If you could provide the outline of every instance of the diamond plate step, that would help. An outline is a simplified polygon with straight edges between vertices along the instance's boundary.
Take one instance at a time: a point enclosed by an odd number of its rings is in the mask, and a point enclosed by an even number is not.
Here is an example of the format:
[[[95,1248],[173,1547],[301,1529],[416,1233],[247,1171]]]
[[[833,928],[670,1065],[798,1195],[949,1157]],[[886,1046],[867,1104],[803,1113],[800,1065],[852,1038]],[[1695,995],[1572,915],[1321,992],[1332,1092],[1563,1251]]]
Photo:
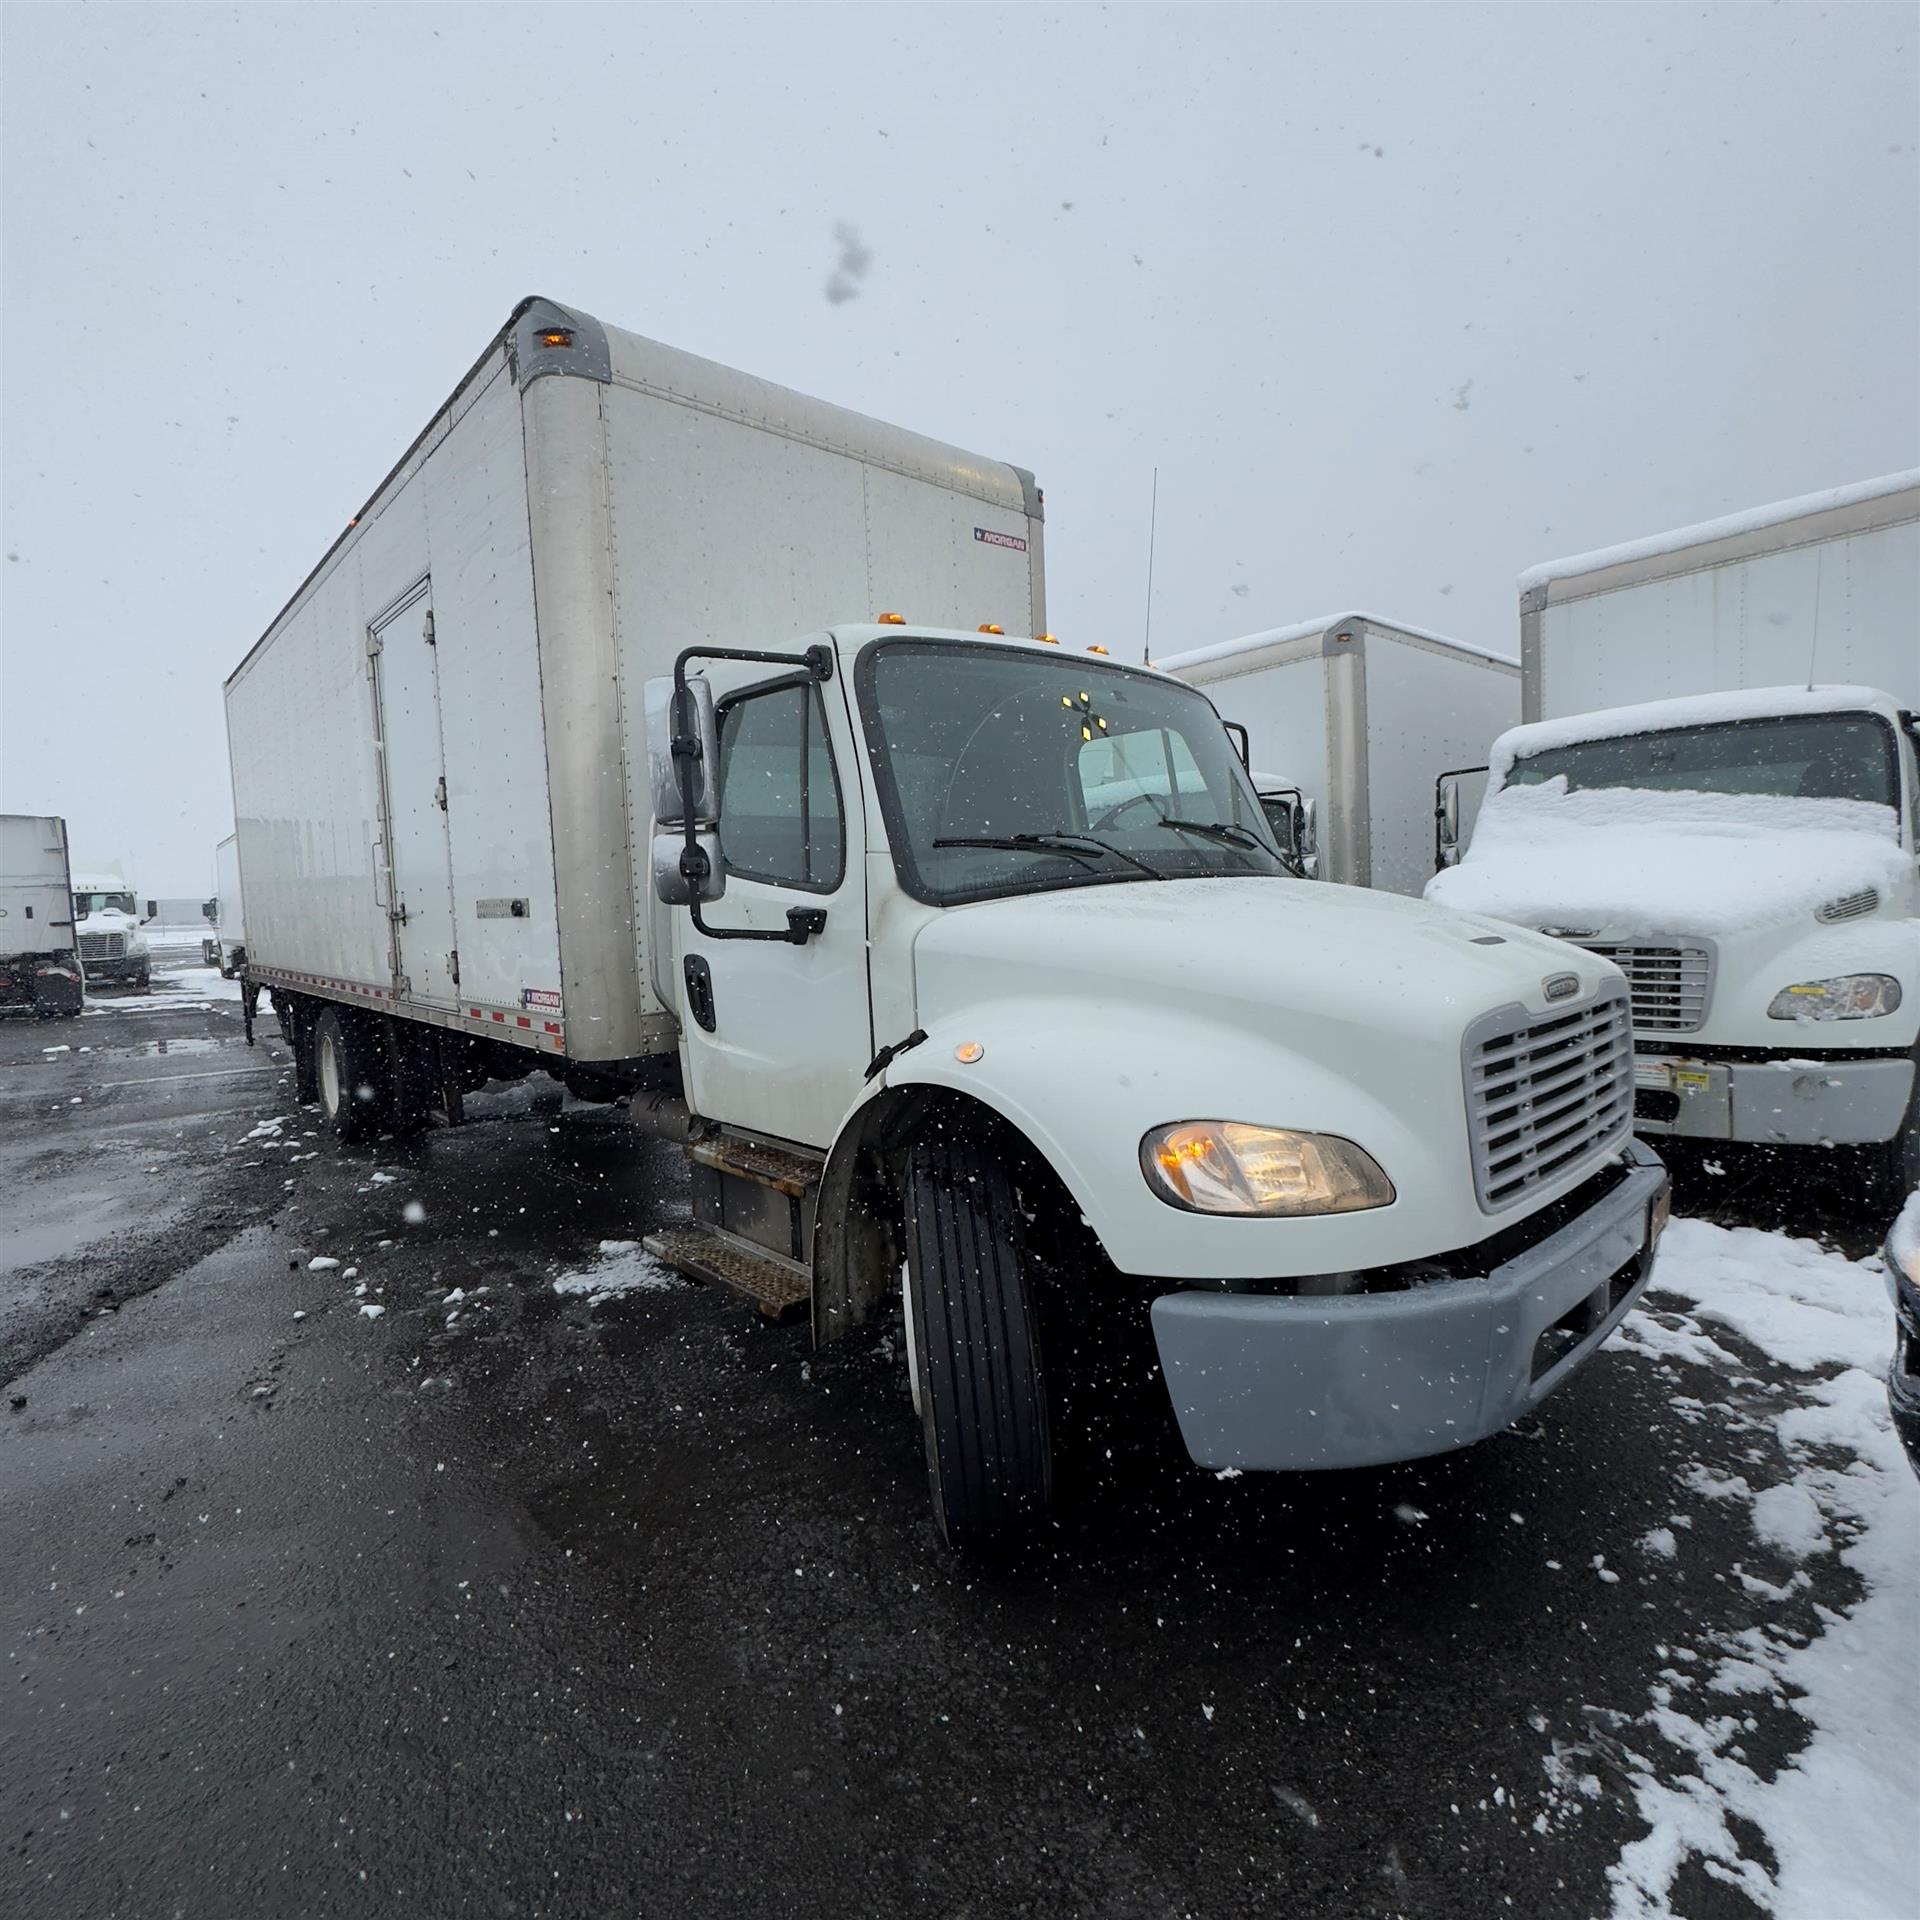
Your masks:
[[[698,1164],[794,1197],[802,1197],[819,1180],[824,1160],[765,1143],[728,1136],[691,1143],[686,1150],[688,1157]]]
[[[799,1312],[811,1301],[811,1278],[804,1267],[726,1232],[701,1223],[692,1223],[645,1236],[644,1250],[672,1268],[709,1283],[724,1287],[750,1302],[770,1319],[779,1320]]]

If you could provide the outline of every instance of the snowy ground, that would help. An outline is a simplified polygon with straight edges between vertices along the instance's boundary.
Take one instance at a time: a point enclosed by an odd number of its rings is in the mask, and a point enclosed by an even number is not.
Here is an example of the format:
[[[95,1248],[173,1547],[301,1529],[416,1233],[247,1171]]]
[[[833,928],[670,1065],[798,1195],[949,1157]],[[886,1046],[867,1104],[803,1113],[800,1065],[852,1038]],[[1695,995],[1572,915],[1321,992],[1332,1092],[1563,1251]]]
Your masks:
[[[1785,1235],[1675,1220],[1655,1269],[1656,1296],[1622,1328],[1627,1344],[1652,1357],[1708,1364],[1758,1393],[1699,1416],[1734,1423],[1784,1451],[1796,1468],[1793,1479],[1754,1489],[1743,1476],[1696,1472],[1692,1486],[1705,1499],[1744,1507],[1765,1572],[1736,1563],[1726,1571],[1752,1593],[1760,1617],[1745,1632],[1675,1651],[1631,1716],[1638,1805],[1653,1832],[1627,1847],[1614,1874],[1616,1916],[1666,1915],[1677,1872],[1691,1857],[1787,1920],[1905,1920],[1920,1882],[1920,1828],[1915,1825],[1915,1759],[1920,1750],[1920,1666],[1914,1657],[1920,1601],[1920,1490],[1889,1420],[1884,1379],[1892,1344],[1891,1312],[1878,1261],[1857,1262]],[[1806,1748],[1769,1779],[1749,1764],[1741,1742],[1753,1724],[1743,1703],[1757,1695],[1788,1704],[1812,1729]],[[1809,1563],[1833,1555],[1859,1578],[1860,1600],[1846,1612],[1819,1605],[1813,1634],[1779,1621],[1773,1609],[1810,1586]],[[1683,1512],[1642,1542],[1652,1567],[1686,1557],[1691,1518]],[[1782,1371],[1763,1387],[1728,1332]],[[1773,1872],[1743,1842],[1734,1820],[1750,1821],[1774,1856]],[[1687,1758],[1676,1772],[1671,1751],[1654,1758],[1653,1741]]]

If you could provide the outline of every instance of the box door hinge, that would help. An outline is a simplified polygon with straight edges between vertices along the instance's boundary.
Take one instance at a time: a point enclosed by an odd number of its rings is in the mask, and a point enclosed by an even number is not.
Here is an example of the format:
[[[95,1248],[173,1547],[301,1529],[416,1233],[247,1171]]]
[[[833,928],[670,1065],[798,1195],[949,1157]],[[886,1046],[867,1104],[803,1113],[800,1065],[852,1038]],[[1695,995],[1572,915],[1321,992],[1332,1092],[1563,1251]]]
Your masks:
[[[448,803],[446,780],[444,774],[437,779],[434,794],[435,803],[444,813],[447,809]]]
[[[432,646],[436,645],[435,618],[432,611],[428,610],[424,616],[423,631],[423,637],[428,645]]]
[[[370,630],[367,638],[366,653],[370,659],[379,657],[383,650],[383,641],[381,635],[377,632]]]
[[[449,953],[448,958],[449,973],[453,984],[457,986],[460,982],[460,964],[457,948]]]

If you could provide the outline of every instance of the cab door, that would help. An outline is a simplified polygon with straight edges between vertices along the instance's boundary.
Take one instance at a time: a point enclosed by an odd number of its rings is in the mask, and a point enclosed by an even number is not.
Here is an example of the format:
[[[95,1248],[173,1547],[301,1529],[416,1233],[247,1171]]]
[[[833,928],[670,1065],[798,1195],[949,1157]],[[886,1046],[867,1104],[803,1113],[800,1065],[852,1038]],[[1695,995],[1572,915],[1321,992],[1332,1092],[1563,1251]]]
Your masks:
[[[718,662],[711,671],[718,707],[720,836],[726,880],[724,896],[702,907],[703,932],[686,910],[673,914],[688,1096],[695,1110],[712,1121],[811,1147],[827,1147],[859,1090],[874,1051],[869,1005],[860,773],[843,683]],[[740,932],[787,933],[796,915],[815,928],[803,942],[726,937]]]
[[[394,929],[393,962],[396,993],[449,1008],[458,998],[458,961],[455,949],[453,884],[435,630],[430,584],[425,583],[371,628],[369,647],[377,702],[391,887],[388,909]]]

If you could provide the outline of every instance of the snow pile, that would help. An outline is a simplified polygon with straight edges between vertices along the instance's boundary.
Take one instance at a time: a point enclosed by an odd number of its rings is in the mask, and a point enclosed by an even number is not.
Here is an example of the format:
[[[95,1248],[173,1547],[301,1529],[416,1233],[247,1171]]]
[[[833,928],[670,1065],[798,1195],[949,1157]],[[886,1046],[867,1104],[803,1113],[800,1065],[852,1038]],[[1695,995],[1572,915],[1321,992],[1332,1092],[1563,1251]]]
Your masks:
[[[1909,1197],[1889,1234],[1887,1249],[1888,1256],[1916,1280],[1920,1280],[1920,1188]]]
[[[1645,1312],[1629,1317],[1625,1343],[1644,1352],[1744,1373],[1743,1364],[1711,1335],[1717,1322],[1805,1379],[1769,1420],[1795,1477],[1771,1488],[1696,1470],[1688,1485],[1710,1499],[1747,1503],[1757,1544],[1797,1567],[1783,1587],[1729,1568],[1761,1607],[1759,1622],[1700,1655],[1679,1648],[1650,1690],[1651,1707],[1622,1730],[1637,1806],[1652,1831],[1626,1847],[1612,1873],[1615,1916],[1667,1916],[1676,1879],[1692,1857],[1775,1915],[1892,1920],[1907,1913],[1920,1866],[1920,1831],[1912,1817],[1914,1730],[1920,1726],[1920,1672],[1911,1656],[1915,1595],[1920,1589],[1920,1494],[1890,1423],[1883,1379],[1894,1336],[1881,1277],[1867,1266],[1778,1235],[1679,1219],[1667,1232],[1653,1281],[1658,1294],[1683,1299],[1692,1310],[1672,1324]],[[1753,1729],[1741,1696],[1774,1696],[1810,1723],[1809,1743],[1769,1780],[1751,1767],[1741,1745]],[[1815,1605],[1822,1628],[1811,1641],[1765,1606],[1800,1598],[1812,1581],[1803,1563],[1835,1554],[1865,1588],[1849,1614]],[[1635,1728],[1646,1727],[1689,1758],[1697,1772],[1682,1774],[1636,1750]],[[1743,1847],[1736,1821],[1752,1822],[1778,1863],[1772,1874]],[[1654,1554],[1686,1553],[1664,1528]]]
[[[1564,776],[1539,784],[1501,787],[1488,795],[1463,862],[1429,881],[1425,898],[1442,905],[1513,921],[1629,933],[1726,935],[1812,913],[1829,901],[1873,887],[1890,896],[1902,885],[1906,865],[1893,809],[1862,801],[1620,788],[1569,790]]]
[[[635,1292],[669,1290],[682,1284],[676,1276],[640,1248],[639,1242],[608,1240],[599,1243],[600,1259],[587,1268],[555,1277],[552,1284],[555,1292],[567,1297],[585,1296],[590,1306]]]

